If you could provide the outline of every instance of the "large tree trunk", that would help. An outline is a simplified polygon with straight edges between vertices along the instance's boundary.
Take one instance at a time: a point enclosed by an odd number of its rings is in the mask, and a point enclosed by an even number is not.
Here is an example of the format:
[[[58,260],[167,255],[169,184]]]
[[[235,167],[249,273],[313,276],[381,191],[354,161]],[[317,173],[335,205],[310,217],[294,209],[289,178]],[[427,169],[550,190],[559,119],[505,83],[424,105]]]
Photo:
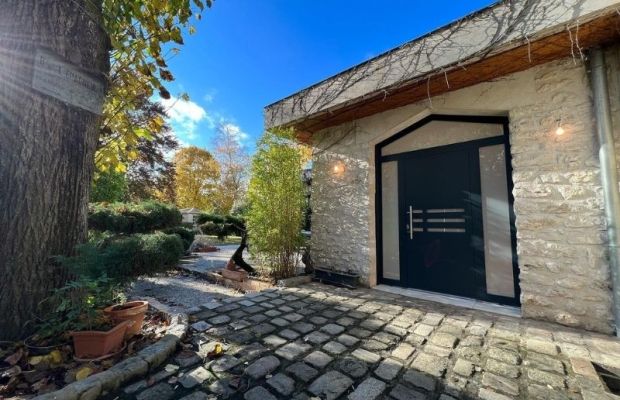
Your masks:
[[[33,319],[39,303],[67,279],[67,272],[52,265],[51,256],[72,254],[76,244],[85,238],[88,195],[94,167],[93,162],[100,120],[97,114],[75,105],[77,96],[73,99],[43,94],[45,83],[35,82],[35,54],[43,49],[68,65],[63,71],[84,71],[93,80],[70,77],[76,85],[87,85],[82,90],[102,89],[109,69],[107,37],[102,29],[100,0],[3,0],[0,15],[0,339],[13,339],[24,336],[31,328],[25,323]],[[59,79],[51,87],[67,92],[67,82]],[[103,90],[95,90],[90,98],[95,103],[102,101]],[[88,86],[93,81],[100,85]]]

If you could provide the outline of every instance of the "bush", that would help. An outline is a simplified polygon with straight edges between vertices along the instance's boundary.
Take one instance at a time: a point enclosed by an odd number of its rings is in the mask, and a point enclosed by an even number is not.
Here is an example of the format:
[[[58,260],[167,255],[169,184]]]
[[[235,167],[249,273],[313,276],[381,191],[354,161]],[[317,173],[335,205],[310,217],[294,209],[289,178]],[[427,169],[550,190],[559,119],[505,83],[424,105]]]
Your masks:
[[[89,233],[89,242],[78,246],[76,255],[72,257],[57,257],[58,261],[68,269],[73,279],[60,288],[55,290],[45,301],[47,310],[46,314],[35,322],[38,335],[43,338],[54,338],[69,330],[98,329],[105,326],[107,321],[101,312],[102,308],[116,302],[122,295],[122,288],[139,275],[162,272],[177,264],[184,252],[184,245],[179,233],[168,234],[161,232],[150,234],[114,235],[109,232]]]
[[[271,269],[272,276],[277,279],[293,276],[297,265],[297,256],[303,243],[301,229],[303,225],[306,189],[303,180],[304,149],[296,143],[295,132],[291,129],[272,132],[267,130],[260,140],[252,161],[251,177],[248,190],[248,200],[250,207],[247,213],[247,223],[251,248],[251,252]]]
[[[89,228],[100,231],[109,231],[117,233],[145,233],[160,229],[171,228],[177,226],[181,223],[182,218],[181,214],[176,207],[169,205],[152,201],[137,203],[94,203],[89,206],[89,215],[88,220]]]
[[[212,235],[216,236],[221,240],[230,235],[241,236],[245,233],[245,222],[243,218],[239,216],[229,215],[205,214],[201,214],[196,220],[202,232],[207,235]]]
[[[163,272],[176,265],[185,251],[181,236],[175,233],[171,234],[161,232],[153,234],[136,235],[139,239],[141,244],[132,273],[133,277],[145,274],[152,274],[158,272]]]
[[[84,244],[77,247],[77,255],[73,257],[63,258],[62,262],[74,271],[80,271],[78,275],[92,279],[96,279],[103,275],[109,277],[113,282],[124,283],[141,275],[162,272],[177,264],[184,252],[183,242],[178,234],[168,234],[160,232],[152,234],[138,234],[127,236],[121,235],[111,236],[97,241]]]
[[[208,222],[210,222],[218,224],[224,223],[224,217],[216,214],[203,213],[196,217],[196,223],[199,224],[204,224]]]
[[[195,238],[195,233],[193,229],[189,229],[182,226],[177,226],[179,227],[169,228],[164,230],[163,232],[169,234],[175,234],[179,235],[183,243],[184,251],[186,251],[189,249]]]

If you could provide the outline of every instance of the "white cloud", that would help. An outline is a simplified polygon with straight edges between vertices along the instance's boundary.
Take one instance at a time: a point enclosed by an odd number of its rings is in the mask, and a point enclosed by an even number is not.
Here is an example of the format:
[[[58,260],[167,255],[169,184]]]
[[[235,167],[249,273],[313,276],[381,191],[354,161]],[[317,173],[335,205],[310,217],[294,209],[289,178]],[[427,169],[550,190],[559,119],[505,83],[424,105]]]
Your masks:
[[[229,122],[227,122],[222,124],[222,129],[226,130],[228,132],[240,143],[244,141],[249,138],[249,135],[245,132],[237,125],[233,123]]]
[[[241,127],[235,123],[233,119],[217,111],[210,110],[208,111],[200,105],[190,100],[188,101],[172,95],[170,99],[159,99],[168,116],[167,120],[171,127],[179,143],[180,147],[186,147],[193,143],[200,137],[213,137],[218,129],[225,129],[241,146],[245,146],[246,142],[250,139],[250,135],[243,131]],[[215,91],[210,91],[207,96],[215,94]],[[208,98],[203,99],[208,103]]]
[[[173,96],[169,99],[161,99],[160,101],[167,113],[171,124],[178,138],[194,139],[198,137],[197,126],[202,121],[206,119],[210,126],[214,123],[208,114],[205,109],[196,103],[191,101],[187,101]]]

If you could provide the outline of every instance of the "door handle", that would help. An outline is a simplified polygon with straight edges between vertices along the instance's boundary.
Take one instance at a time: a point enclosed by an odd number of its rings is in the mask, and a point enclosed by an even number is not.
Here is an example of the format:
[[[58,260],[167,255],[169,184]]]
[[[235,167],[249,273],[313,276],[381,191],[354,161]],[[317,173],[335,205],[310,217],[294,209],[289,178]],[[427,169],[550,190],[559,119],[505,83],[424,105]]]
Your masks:
[[[409,213],[408,211],[409,217],[409,232],[410,240],[414,239],[413,238],[413,210],[412,205],[409,205]]]

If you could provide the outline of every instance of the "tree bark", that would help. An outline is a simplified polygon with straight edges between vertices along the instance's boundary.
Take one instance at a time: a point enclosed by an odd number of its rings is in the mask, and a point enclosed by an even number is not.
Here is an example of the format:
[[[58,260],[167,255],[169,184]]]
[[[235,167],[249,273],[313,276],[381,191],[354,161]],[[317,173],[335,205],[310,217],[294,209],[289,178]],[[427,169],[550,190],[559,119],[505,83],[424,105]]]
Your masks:
[[[240,267],[247,272],[252,274],[255,273],[255,269],[250,265],[243,259],[243,252],[247,245],[247,233],[244,233],[242,236],[240,245],[239,246],[230,258],[229,263],[231,262],[235,265]]]
[[[98,137],[100,117],[96,114],[33,89],[34,62],[37,49],[46,49],[72,66],[80,69],[104,83],[109,70],[108,40],[101,23],[101,0],[3,0],[0,15],[0,332],[0,339],[15,339],[25,336],[32,328],[27,322],[34,318],[40,302],[48,296],[51,290],[62,285],[67,280],[67,272],[50,261],[54,255],[71,255],[76,244],[85,239],[87,231],[86,223],[89,188],[94,168],[94,153]]]

